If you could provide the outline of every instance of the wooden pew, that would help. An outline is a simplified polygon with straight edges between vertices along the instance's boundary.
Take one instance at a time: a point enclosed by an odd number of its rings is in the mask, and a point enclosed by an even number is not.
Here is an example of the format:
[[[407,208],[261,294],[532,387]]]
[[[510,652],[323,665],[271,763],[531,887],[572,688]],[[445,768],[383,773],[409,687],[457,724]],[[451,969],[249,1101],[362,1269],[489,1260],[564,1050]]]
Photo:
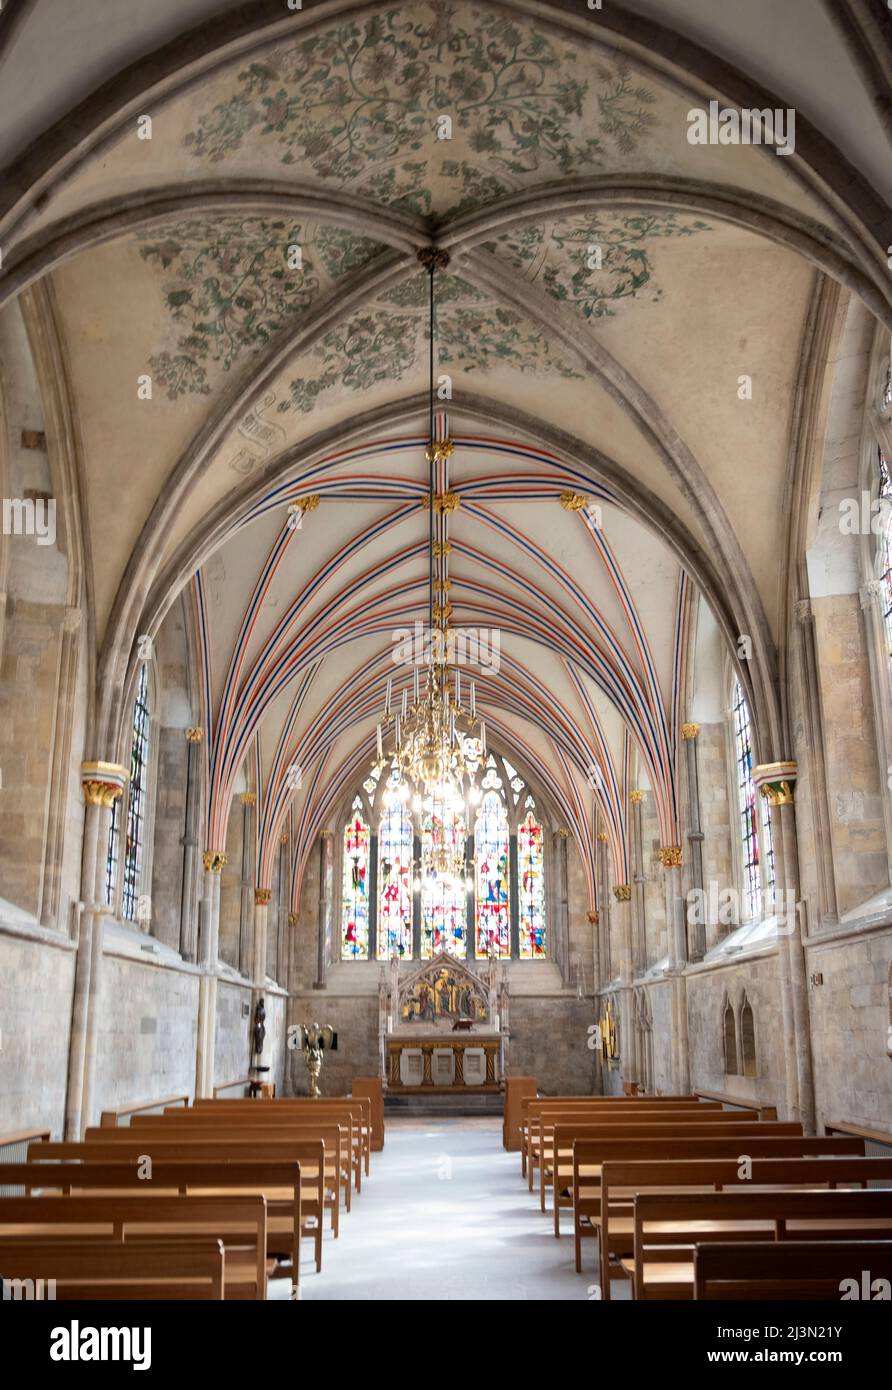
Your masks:
[[[197,1098],[188,1113],[198,1114],[215,1110],[222,1115],[246,1113],[250,1110],[252,1114],[305,1114],[309,1116],[332,1118],[341,1115],[348,1116],[359,1137],[364,1170],[367,1175],[370,1170],[371,1132],[371,1102],[361,1097],[321,1098],[264,1098],[249,1100],[234,1098]],[[357,1189],[361,1186],[361,1170],[359,1171]],[[183,1113],[173,1110],[169,1113]]]
[[[603,1298],[609,1298],[609,1255],[631,1255],[634,1244],[634,1199],[639,1194],[682,1192],[701,1195],[720,1191],[829,1190],[840,1186],[857,1190],[868,1183],[892,1184],[892,1158],[865,1157],[861,1154],[836,1156],[822,1152],[820,1157],[754,1157],[750,1166],[742,1167],[738,1154],[730,1158],[696,1158],[690,1152],[682,1157],[642,1159],[641,1154],[609,1157],[601,1166],[599,1173],[580,1177],[581,1155],[574,1153],[574,1226],[576,1269],[581,1272],[581,1240],[587,1236],[602,1235],[606,1216],[607,1236],[601,1239],[600,1258]],[[809,1139],[802,1141],[812,1147],[816,1141]]]
[[[191,1121],[248,1126],[320,1123],[339,1124],[349,1131],[348,1152],[351,1156],[351,1167],[357,1192],[361,1191],[363,1171],[369,1172],[370,1133],[367,1118],[367,1108],[356,1102],[323,1103],[317,1108],[310,1104],[295,1104],[289,1101],[231,1101],[202,1103],[185,1111],[175,1109],[165,1113],[164,1118],[187,1123]],[[140,1128],[147,1122],[140,1120]]]
[[[312,1240],[317,1272],[322,1264],[323,1164],[324,1145],[319,1141],[310,1145],[303,1161],[266,1157],[224,1161],[203,1157],[187,1159],[180,1152],[168,1159],[153,1159],[151,1177],[147,1179],[135,1157],[115,1148],[110,1156],[100,1160],[92,1149],[78,1161],[51,1159],[44,1153],[33,1161],[9,1166],[12,1181],[22,1185],[27,1193],[110,1191],[195,1195],[223,1195],[246,1192],[265,1196],[267,1203],[267,1254],[292,1257],[293,1282],[300,1283],[300,1237]],[[36,1154],[45,1146],[33,1146]]]
[[[694,1298],[700,1300],[813,1300],[838,1302],[843,1298],[844,1281],[853,1281],[862,1291],[860,1297],[871,1298],[873,1281],[882,1280],[892,1284],[892,1240],[860,1241],[755,1242],[700,1244],[694,1250]]]
[[[265,1300],[267,1295],[267,1226],[266,1201],[262,1195],[194,1196],[163,1197],[151,1194],[119,1194],[32,1196],[0,1199],[0,1241],[48,1237],[73,1238],[119,1242],[175,1239],[183,1243],[190,1239],[219,1239],[226,1253],[224,1298]]]
[[[503,1120],[503,1147],[509,1151],[515,1151],[522,1148],[521,1123],[521,1101],[527,1099],[535,1099],[539,1093],[535,1077],[516,1076],[505,1078]]]
[[[668,1135],[743,1136],[753,1133],[781,1136],[801,1136],[802,1128],[799,1122],[763,1122],[735,1117],[731,1112],[708,1112],[702,1115],[680,1111],[676,1114],[635,1115],[633,1122],[611,1116],[593,1120],[590,1115],[569,1117],[555,1113],[553,1124],[544,1125],[539,1144],[537,1170],[539,1177],[540,1209],[545,1212],[548,1187],[554,1187],[557,1195],[554,1207],[556,1237],[560,1235],[560,1208],[572,1206],[572,1154],[576,1138],[597,1138],[598,1134],[612,1132],[615,1137],[646,1137],[646,1133],[664,1133]]]
[[[233,1122],[212,1118],[207,1121],[198,1119],[170,1122],[164,1119],[131,1127],[132,1135],[146,1145],[175,1142],[180,1139],[192,1143],[270,1143],[321,1139],[325,1145],[325,1167],[326,1179],[334,1194],[334,1199],[325,1203],[331,1214],[332,1227],[335,1237],[339,1234],[339,1198],[343,1193],[345,1210],[350,1212],[352,1199],[351,1164],[349,1149],[349,1132],[343,1125],[310,1120],[283,1120],[277,1124]],[[106,1142],[109,1138],[109,1131],[88,1129],[85,1134],[85,1142]],[[126,1142],[127,1130],[115,1131],[115,1142]]]
[[[539,1156],[539,1141],[542,1128],[549,1118],[559,1113],[569,1117],[590,1114],[594,1120],[601,1116],[615,1115],[621,1118],[639,1115],[648,1117],[652,1114],[701,1115],[705,1113],[723,1114],[722,1107],[717,1103],[672,1100],[667,1103],[639,1097],[598,1098],[559,1100],[549,1098],[521,1102],[522,1174],[527,1176],[528,1190],[533,1191],[533,1176]],[[632,1102],[639,1108],[633,1111],[628,1108]]]
[[[573,1208],[577,1269],[581,1269],[581,1240],[587,1237],[601,1235],[602,1275],[609,1266],[609,1256],[613,1252],[614,1227],[602,1221],[602,1166],[616,1161],[654,1163],[676,1160],[734,1159],[739,1169],[744,1154],[749,1158],[790,1158],[846,1156],[863,1158],[863,1141],[856,1139],[831,1139],[806,1136],[764,1136],[760,1131],[768,1129],[768,1123],[755,1122],[756,1133],[713,1137],[669,1137],[664,1134],[645,1138],[620,1138],[607,1137],[576,1139],[573,1146]],[[631,1254],[630,1227],[622,1232],[623,1244],[614,1253]],[[609,1299],[609,1280],[601,1296]]]
[[[739,1190],[703,1193],[670,1192],[637,1194],[634,1200],[633,1227],[633,1257],[622,1261],[623,1270],[632,1278],[633,1296],[637,1299],[691,1299],[694,1293],[694,1247],[702,1243],[780,1240],[892,1240],[892,1189],[845,1191],[776,1189],[772,1191],[752,1191],[740,1184]]]
[[[221,1241],[142,1241],[131,1244],[109,1241],[85,1241],[74,1237],[54,1239],[36,1236],[28,1240],[0,1240],[0,1275],[5,1279],[55,1280],[55,1300],[223,1300],[225,1259]]]
[[[368,1101],[370,1106],[370,1146],[372,1151],[382,1151],[384,1147],[385,1130],[384,1113],[384,1098],[383,1083],[380,1077],[354,1077],[351,1086],[351,1097]]]

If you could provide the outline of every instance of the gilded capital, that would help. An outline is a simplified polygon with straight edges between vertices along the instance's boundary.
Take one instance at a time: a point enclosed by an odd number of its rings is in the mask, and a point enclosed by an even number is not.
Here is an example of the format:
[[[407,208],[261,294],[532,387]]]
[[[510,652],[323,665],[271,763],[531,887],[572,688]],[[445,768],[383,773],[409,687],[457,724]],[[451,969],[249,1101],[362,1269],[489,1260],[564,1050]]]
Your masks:
[[[289,843],[289,836],[287,832],[283,832],[280,836],[280,845],[284,846]]]
[[[600,918],[599,912],[595,911],[590,911],[587,915],[588,920],[591,925],[598,925]]]
[[[255,901],[255,905],[260,906],[268,905],[271,899],[272,893],[271,888],[263,888],[255,887],[254,893]]]
[[[252,792],[244,792],[240,794],[240,801],[243,806],[248,807],[252,807],[256,805],[256,793]]]
[[[696,739],[700,731],[700,725],[693,722],[688,722],[681,725],[681,735],[684,740]]]
[[[569,838],[569,831],[565,828],[560,828],[557,832],[560,838],[565,839],[565,840]]]
[[[319,495],[309,495],[302,498],[297,499],[290,505],[289,510],[296,509],[302,513],[306,513],[314,511],[318,508],[320,501]]]
[[[293,927],[297,925],[299,920],[299,914],[292,912],[288,913],[288,922],[289,926]]]
[[[81,764],[81,778],[85,804],[98,806],[109,809],[121,795],[128,778],[128,771],[124,766],[108,762],[94,761]]]
[[[565,491],[560,496],[560,505],[566,511],[571,512],[575,512],[583,510],[588,506],[588,498],[583,494],[571,491]]]
[[[201,727],[196,726],[185,729],[185,735],[186,741],[191,744],[196,744],[201,742],[204,736],[204,732]]]
[[[631,885],[626,884],[614,885],[613,892],[618,902],[631,901],[632,891]]]
[[[646,797],[646,791],[639,789],[635,789],[630,792],[630,800],[632,804],[638,804],[643,803]]]
[[[682,862],[682,848],[679,846],[662,846],[659,850],[659,855],[662,866],[667,869],[677,868],[681,866]]]
[[[601,843],[606,843],[609,839],[607,832],[603,831],[598,833],[597,839]]]
[[[757,766],[753,770],[753,784],[763,798],[772,806],[794,805],[794,790],[798,771],[797,764],[793,761],[781,761]]]
[[[224,852],[211,850],[203,852],[203,865],[205,870],[216,873],[220,873],[226,862],[226,857]]]

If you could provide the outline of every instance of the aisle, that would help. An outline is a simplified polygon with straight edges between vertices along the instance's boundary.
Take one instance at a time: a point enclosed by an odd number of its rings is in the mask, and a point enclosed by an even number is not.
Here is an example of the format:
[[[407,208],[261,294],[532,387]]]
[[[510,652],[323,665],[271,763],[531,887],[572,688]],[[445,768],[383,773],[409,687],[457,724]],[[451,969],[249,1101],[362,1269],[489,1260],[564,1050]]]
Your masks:
[[[387,1300],[466,1300],[586,1299],[588,1286],[597,1280],[589,1242],[586,1276],[575,1275],[569,1213],[565,1221],[566,1235],[555,1241],[551,1215],[543,1216],[520,1176],[520,1155],[502,1150],[500,1119],[389,1120],[385,1150],[373,1156],[371,1176],[348,1217],[342,1218],[340,1239],[333,1241],[327,1233],[321,1277],[308,1270],[302,1278],[304,1300],[380,1299]]]

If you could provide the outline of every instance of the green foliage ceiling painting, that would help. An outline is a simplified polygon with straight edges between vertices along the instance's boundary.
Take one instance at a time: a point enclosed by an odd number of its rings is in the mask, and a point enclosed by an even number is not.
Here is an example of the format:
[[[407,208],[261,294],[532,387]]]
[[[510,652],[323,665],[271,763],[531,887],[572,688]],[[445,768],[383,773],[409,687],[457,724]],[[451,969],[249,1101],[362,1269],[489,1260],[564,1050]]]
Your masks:
[[[353,19],[259,57],[237,72],[237,90],[201,115],[184,139],[193,156],[218,164],[247,145],[270,142],[283,166],[293,165],[325,182],[421,213],[470,210],[528,182],[600,171],[614,156],[631,154],[654,123],[654,94],[621,63],[591,62],[585,47],[556,40],[495,10],[461,4],[395,6],[361,21]],[[451,139],[438,138],[438,119],[447,114],[452,122]]]
[[[277,47],[230,76],[224,99],[202,114],[184,140],[195,157],[218,165],[243,147],[264,163],[270,155],[299,174],[423,214],[474,209],[529,183],[597,171],[633,152],[654,123],[653,94],[620,63],[610,64],[489,8],[459,4],[411,4],[336,24],[297,43]],[[387,248],[350,230],[261,215],[192,216],[157,226],[137,237],[140,257],[157,269],[170,333],[149,361],[154,376],[172,401],[187,395],[209,395],[220,376],[283,332],[294,331],[315,303],[332,295],[339,279],[368,265]],[[706,224],[672,214],[632,211],[598,215],[590,213],[504,231],[482,249],[590,320],[613,315],[619,302],[637,296],[660,299],[652,255],[655,242],[708,231]],[[306,413],[332,390],[361,391],[410,376],[426,351],[426,277],[413,275],[387,295],[371,300],[313,345],[278,400],[278,411]],[[439,279],[439,362],[465,372],[486,372],[500,365],[569,378],[579,375],[574,364],[561,357],[535,322],[453,275]],[[436,123],[444,112],[453,118],[453,139],[437,140]],[[299,248],[297,267],[288,259]]]

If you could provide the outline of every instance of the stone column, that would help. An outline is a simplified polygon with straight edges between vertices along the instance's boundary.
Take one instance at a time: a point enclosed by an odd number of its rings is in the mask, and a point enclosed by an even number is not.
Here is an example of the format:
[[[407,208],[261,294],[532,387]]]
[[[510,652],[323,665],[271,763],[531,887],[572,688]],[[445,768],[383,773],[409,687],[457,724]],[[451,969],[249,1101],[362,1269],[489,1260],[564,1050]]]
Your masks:
[[[610,944],[611,905],[609,898],[607,863],[607,850],[608,836],[605,831],[600,831],[597,838],[599,843],[598,860],[601,908],[599,928],[600,938],[600,948],[599,953],[601,980],[602,986],[613,978]]]
[[[689,888],[693,891],[703,891],[703,869],[702,848],[704,837],[701,818],[697,737],[699,733],[699,725],[695,723],[684,723],[681,730],[685,746],[686,768],[686,788],[685,817],[687,826]],[[706,934],[705,913],[697,913],[698,921],[690,927],[690,933],[686,931],[689,959],[694,962],[702,960],[706,952]]]
[[[588,919],[592,932],[592,949],[593,993],[596,1001],[601,985],[600,938],[600,912],[591,910],[588,914]]]
[[[632,974],[632,886],[628,884],[614,885],[615,906],[614,910],[619,953],[619,966],[620,1056],[623,1081],[634,1082],[638,1079],[634,1038]]]
[[[253,979],[256,987],[262,992],[265,987],[267,972],[268,911],[271,898],[271,889],[264,887],[254,887],[254,936]]]
[[[128,776],[125,767],[108,762],[86,762],[80,768],[85,805],[85,814],[81,878],[82,910],[79,923],[70,1042],[65,1125],[65,1138],[71,1141],[79,1141],[91,1118],[90,1109],[95,1075],[96,1039],[102,958],[102,920],[105,910],[103,890],[111,808],[122,792]]]
[[[665,895],[669,960],[668,973],[671,979],[672,995],[672,1064],[673,1088],[676,1094],[686,1094],[690,1088],[690,1077],[685,969],[686,965],[685,955],[686,947],[685,934],[684,903],[681,894],[680,874],[682,859],[681,846],[665,846],[660,849],[660,859],[665,871]]]
[[[754,786],[771,804],[776,883],[775,894],[776,909],[779,919],[778,954],[784,1030],[788,1119],[801,1122],[806,1133],[814,1133],[816,1122],[806,962],[799,916],[799,870],[794,801],[797,766],[794,762],[784,761],[757,766],[753,773]]]
[[[226,860],[223,851],[206,851],[203,856],[204,875],[200,908],[201,927],[200,936],[200,963],[202,972],[199,983],[199,1002],[196,1047],[196,1068],[195,1097],[209,1097],[213,1095],[214,1076],[218,941],[220,894],[220,876]]]
[[[566,987],[570,982],[570,954],[569,931],[568,890],[568,859],[567,852],[568,830],[560,829],[552,835],[552,852],[555,875],[556,919],[558,931],[556,945],[558,949],[556,953],[561,970],[562,984]]]
[[[632,975],[643,973],[647,968],[646,951],[646,907],[645,888],[646,880],[644,871],[642,809],[646,793],[642,790],[631,790],[630,797],[632,816],[632,859],[633,881],[632,916],[632,954],[631,963]]]
[[[239,801],[242,807],[242,847],[240,881],[240,908],[238,966],[242,974],[253,978],[254,923],[254,809],[256,805],[256,794],[252,792],[240,793]]]
[[[201,810],[200,748],[205,732],[199,727],[192,727],[185,730],[187,745],[187,781],[184,832],[182,842],[184,853],[180,921],[179,950],[185,960],[196,961],[198,953],[198,933],[200,866],[199,853]]]
[[[332,838],[330,832],[323,831],[320,838],[319,890],[318,907],[317,954],[316,979],[313,984],[313,989],[324,990],[326,986],[325,936],[327,909],[326,882],[327,878],[328,858],[332,850]]]

